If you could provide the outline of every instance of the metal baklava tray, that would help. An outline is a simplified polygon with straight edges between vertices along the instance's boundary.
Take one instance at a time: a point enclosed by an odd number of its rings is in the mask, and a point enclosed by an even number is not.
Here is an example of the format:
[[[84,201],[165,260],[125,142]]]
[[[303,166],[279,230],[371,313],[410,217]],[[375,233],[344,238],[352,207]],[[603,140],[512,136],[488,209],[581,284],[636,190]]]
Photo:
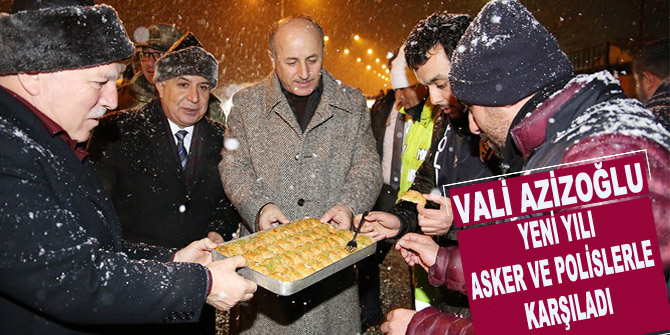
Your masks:
[[[377,243],[375,242],[364,248],[359,248],[353,253],[323,268],[304,278],[295,281],[285,282],[258,272],[248,267],[238,269],[238,273],[243,277],[253,281],[258,285],[272,292],[281,296],[288,296],[296,293],[346,268],[371,255],[375,252]],[[213,257],[214,260],[219,260],[227,257],[215,250]],[[231,241],[227,242],[221,245],[252,237],[254,234]]]

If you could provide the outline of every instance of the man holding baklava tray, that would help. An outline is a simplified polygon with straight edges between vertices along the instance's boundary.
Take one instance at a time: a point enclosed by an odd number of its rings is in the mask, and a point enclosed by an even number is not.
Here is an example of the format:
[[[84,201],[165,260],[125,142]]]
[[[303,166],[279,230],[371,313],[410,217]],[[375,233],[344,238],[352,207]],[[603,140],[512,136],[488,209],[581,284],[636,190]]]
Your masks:
[[[220,168],[225,192],[240,214],[248,230],[255,232],[305,217],[314,217],[343,229],[351,228],[352,214],[368,210],[373,206],[382,184],[380,163],[370,125],[370,118],[363,94],[337,80],[322,67],[324,54],[324,32],[310,17],[296,16],[283,19],[273,25],[269,37],[269,57],[275,69],[264,80],[237,93],[233,99],[233,106],[228,121],[229,131]],[[360,331],[357,289],[352,271],[346,270],[294,295],[284,298],[260,289],[256,298],[238,309],[238,317],[231,317],[233,330],[247,334],[354,334]]]

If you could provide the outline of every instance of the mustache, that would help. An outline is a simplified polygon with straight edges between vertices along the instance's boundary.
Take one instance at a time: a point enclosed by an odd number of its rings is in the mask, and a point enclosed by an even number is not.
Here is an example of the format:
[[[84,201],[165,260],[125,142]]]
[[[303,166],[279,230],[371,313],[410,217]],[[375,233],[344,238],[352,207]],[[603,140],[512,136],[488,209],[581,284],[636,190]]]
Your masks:
[[[294,82],[303,84],[309,82],[317,80],[319,80],[320,75],[320,71],[318,72],[312,72],[310,71],[306,79],[298,78],[292,81]]]
[[[107,109],[107,108],[100,106],[96,106],[98,107],[94,107],[88,114],[88,118],[91,118],[96,119],[100,118],[106,113]]]

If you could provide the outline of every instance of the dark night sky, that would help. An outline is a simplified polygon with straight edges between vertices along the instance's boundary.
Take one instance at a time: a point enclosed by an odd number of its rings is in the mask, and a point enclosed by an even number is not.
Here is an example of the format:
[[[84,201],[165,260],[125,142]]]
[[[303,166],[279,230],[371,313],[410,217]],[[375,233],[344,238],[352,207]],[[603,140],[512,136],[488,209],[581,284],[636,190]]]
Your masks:
[[[272,22],[284,16],[301,13],[310,15],[321,24],[329,39],[326,44],[325,68],[347,84],[361,89],[367,94],[375,94],[387,82],[378,77],[373,71],[384,73],[381,65],[386,63],[386,53],[398,47],[417,22],[433,12],[445,10],[456,13],[467,13],[474,16],[486,2],[485,0],[455,0],[433,1],[409,0],[166,0],[97,0],[116,8],[131,37],[136,28],[158,22],[174,23],[183,31],[191,30],[220,61],[220,85],[259,81],[271,71],[271,65],[265,51],[267,47],[267,31]],[[625,48],[636,46],[639,41],[669,36],[669,5],[667,0],[521,0],[543,25],[556,36],[564,50],[570,51],[610,41]],[[0,0],[0,11],[8,11],[10,0]],[[355,34],[361,35],[357,42],[352,38]],[[351,50],[346,56],[342,51],[346,48]],[[373,51],[372,56],[366,52],[370,47]],[[371,70],[366,70],[365,65],[371,65]],[[355,62],[360,57],[362,62]]]

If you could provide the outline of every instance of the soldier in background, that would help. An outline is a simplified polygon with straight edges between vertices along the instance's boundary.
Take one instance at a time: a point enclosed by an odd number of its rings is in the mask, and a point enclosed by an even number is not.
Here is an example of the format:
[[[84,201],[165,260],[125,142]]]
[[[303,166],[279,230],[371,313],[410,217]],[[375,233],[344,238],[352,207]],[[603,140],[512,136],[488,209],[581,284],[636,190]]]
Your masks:
[[[157,97],[154,81],[155,62],[183,35],[174,25],[160,23],[151,25],[148,29],[149,35],[147,41],[136,43],[141,70],[132,78],[130,82],[120,87],[118,91],[118,105],[117,110],[121,110],[141,107]]]

